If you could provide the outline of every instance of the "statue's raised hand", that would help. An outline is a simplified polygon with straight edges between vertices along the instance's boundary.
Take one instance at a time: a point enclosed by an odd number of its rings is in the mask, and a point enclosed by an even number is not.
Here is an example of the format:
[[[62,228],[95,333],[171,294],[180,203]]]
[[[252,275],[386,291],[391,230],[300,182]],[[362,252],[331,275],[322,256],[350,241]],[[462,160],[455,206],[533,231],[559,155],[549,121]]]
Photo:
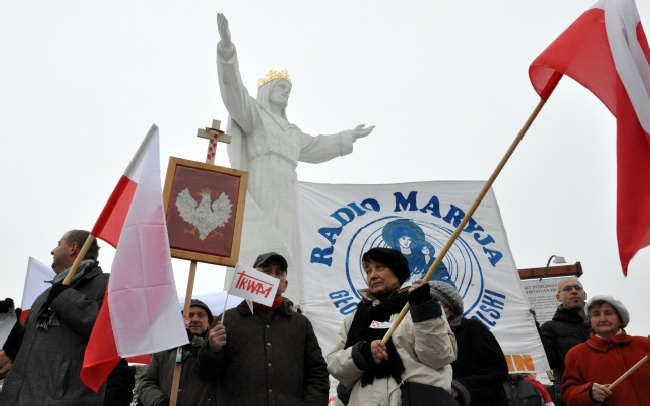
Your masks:
[[[218,29],[221,40],[222,45],[225,47],[229,47],[232,43],[231,39],[231,35],[229,29],[228,21],[222,13],[218,13],[217,19],[218,25]]]
[[[363,138],[369,135],[372,130],[374,129],[374,125],[368,126],[370,127],[365,127],[365,124],[360,124],[355,127],[355,128],[351,130],[353,135],[354,135],[355,139]]]

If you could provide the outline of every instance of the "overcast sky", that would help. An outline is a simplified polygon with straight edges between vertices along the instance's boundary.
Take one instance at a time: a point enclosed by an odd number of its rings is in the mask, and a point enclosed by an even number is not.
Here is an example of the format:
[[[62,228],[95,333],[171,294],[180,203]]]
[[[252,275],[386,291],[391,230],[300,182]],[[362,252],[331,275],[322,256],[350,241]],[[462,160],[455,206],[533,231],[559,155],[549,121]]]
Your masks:
[[[204,162],[208,141],[196,138],[196,130],[219,118],[226,123],[227,113],[219,95],[215,60],[218,35],[215,16],[222,11],[230,21],[231,36],[238,50],[243,81],[255,93],[257,79],[271,69],[289,69],[294,83],[287,111],[289,119],[307,133],[334,133],[362,123],[377,125],[370,136],[355,143],[353,155],[316,165],[299,164],[299,180],[332,183],[388,183],[434,180],[487,180],[539,100],[528,79],[528,65],[595,0],[497,1],[285,1],[113,1],[109,2],[81,1],[0,2],[0,189],[2,193],[0,298],[12,297],[20,304],[28,256],[50,265],[50,251],[64,232],[73,228],[91,229],[110,193],[153,122],[160,126],[162,175],[171,156]],[[581,279],[589,295],[610,294],[622,300],[632,314],[628,332],[645,336],[650,333],[647,293],[650,282],[650,249],[633,258],[627,279],[621,272],[615,235],[615,119],[600,100],[565,76],[493,186],[517,268],[542,267],[552,254],[563,255],[569,263],[581,262],[584,273]],[[194,293],[222,289],[224,270],[219,267],[199,263]],[[184,295],[190,262],[173,260],[179,294]],[[114,250],[104,242],[99,261],[108,272]],[[637,3],[642,21],[650,21],[650,3]],[[216,161],[228,167],[225,147],[221,146]]]

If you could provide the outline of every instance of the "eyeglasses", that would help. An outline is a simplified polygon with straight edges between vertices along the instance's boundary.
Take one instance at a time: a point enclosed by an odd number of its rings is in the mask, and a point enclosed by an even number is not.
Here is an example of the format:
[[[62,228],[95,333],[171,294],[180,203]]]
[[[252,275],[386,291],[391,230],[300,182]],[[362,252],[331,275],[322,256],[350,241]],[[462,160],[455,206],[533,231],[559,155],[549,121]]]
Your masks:
[[[563,293],[564,292],[570,292],[574,289],[578,292],[579,292],[583,291],[583,287],[580,285],[569,285],[562,288]]]

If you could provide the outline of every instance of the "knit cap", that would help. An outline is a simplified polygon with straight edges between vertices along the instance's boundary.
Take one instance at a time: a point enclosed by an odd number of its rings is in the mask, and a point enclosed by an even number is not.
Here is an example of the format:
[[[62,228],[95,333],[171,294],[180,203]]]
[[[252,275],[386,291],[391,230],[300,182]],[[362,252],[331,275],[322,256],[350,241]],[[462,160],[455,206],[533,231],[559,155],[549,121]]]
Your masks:
[[[210,309],[205,302],[202,301],[198,299],[191,299],[190,303],[190,307],[195,306],[203,308],[206,312],[209,320],[208,326],[211,326],[210,325],[213,321],[214,320],[213,315]]]
[[[458,291],[453,286],[448,283],[439,281],[429,281],[431,293],[432,297],[438,300],[442,305],[448,306],[455,316],[462,316],[464,312],[464,306],[462,297]]]

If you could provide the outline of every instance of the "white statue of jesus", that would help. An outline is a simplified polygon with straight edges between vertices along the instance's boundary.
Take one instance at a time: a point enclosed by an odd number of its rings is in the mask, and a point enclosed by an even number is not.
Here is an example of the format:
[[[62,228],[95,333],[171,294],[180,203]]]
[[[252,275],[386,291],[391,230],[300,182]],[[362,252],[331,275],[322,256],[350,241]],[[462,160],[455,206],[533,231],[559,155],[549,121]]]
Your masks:
[[[217,49],[217,62],[220,91],[229,115],[227,133],[233,137],[228,149],[231,167],[249,172],[246,204],[239,262],[251,265],[258,254],[275,250],[284,255],[289,263],[289,282],[297,281],[293,245],[293,201],[292,182],[297,179],[296,169],[298,162],[319,163],[352,153],[355,140],[368,136],[374,127],[362,124],[336,134],[312,136],[301,131],[299,127],[287,120],[286,109],[292,86],[288,71],[270,71],[265,78],[258,79],[257,99],[252,97],[243,84],[239,70],[237,53],[230,34],[228,20],[221,12],[218,16],[218,27],[220,39]],[[288,297],[298,301],[297,283],[289,283]]]

